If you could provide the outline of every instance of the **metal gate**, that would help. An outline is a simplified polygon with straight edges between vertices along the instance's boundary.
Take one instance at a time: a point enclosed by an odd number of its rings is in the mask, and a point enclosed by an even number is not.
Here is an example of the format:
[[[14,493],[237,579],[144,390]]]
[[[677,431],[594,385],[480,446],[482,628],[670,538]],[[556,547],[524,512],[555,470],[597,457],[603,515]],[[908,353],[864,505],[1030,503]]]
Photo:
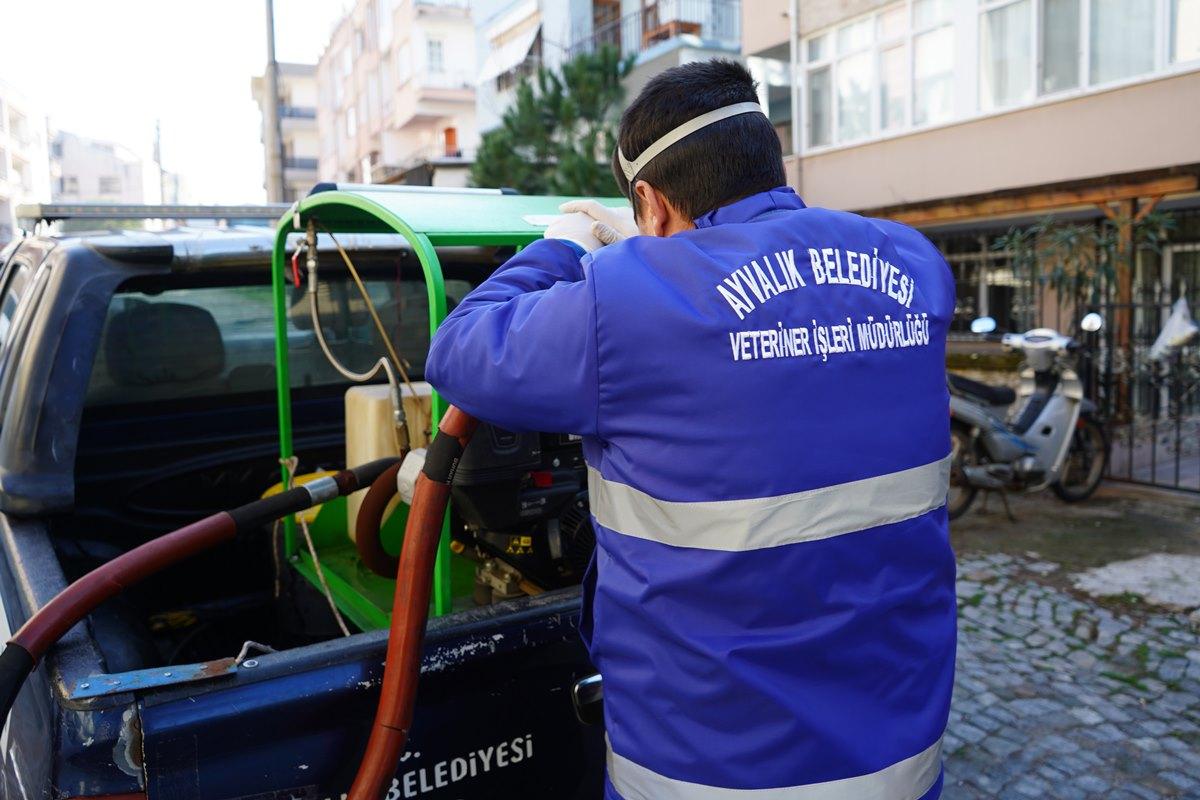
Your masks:
[[[1138,259],[1129,302],[1117,302],[1113,286],[1106,286],[1097,310],[1107,319],[1093,358],[1084,367],[1089,394],[1100,408],[1112,440],[1108,478],[1200,493],[1200,344],[1192,343],[1163,358],[1151,358],[1151,350],[1178,299],[1184,298],[1194,315],[1200,305],[1200,243],[1166,244],[1159,253]]]

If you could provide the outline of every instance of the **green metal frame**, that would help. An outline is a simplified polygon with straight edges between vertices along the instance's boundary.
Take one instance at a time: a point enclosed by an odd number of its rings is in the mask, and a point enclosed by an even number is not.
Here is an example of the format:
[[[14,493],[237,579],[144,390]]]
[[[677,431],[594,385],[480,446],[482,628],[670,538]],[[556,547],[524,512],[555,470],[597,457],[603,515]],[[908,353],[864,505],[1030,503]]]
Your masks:
[[[555,214],[560,203],[572,198],[515,196],[480,190],[439,190],[363,185],[345,186],[308,195],[287,212],[278,222],[272,258],[272,272],[280,454],[285,461],[293,455],[290,379],[287,345],[287,271],[289,235],[302,235],[310,218],[319,220],[323,228],[336,234],[388,233],[401,235],[414,250],[424,273],[430,312],[429,325],[431,337],[446,316],[446,300],[441,266],[435,246],[524,246],[542,237],[543,228],[527,219],[529,215]],[[339,609],[358,626],[365,629],[388,627],[390,615],[381,609],[390,607],[367,597],[363,587],[327,568],[323,556],[321,570]],[[451,612],[452,580],[447,515],[435,566],[432,613],[439,616]],[[297,570],[315,585],[319,585],[316,566],[299,540],[293,518],[284,521],[286,555]],[[330,531],[315,523],[311,530],[318,550],[338,539],[347,544],[346,531]],[[435,390],[432,396],[432,421],[435,429],[447,406]],[[622,205],[624,199],[604,199],[605,204]],[[289,479],[284,467],[283,480]]]

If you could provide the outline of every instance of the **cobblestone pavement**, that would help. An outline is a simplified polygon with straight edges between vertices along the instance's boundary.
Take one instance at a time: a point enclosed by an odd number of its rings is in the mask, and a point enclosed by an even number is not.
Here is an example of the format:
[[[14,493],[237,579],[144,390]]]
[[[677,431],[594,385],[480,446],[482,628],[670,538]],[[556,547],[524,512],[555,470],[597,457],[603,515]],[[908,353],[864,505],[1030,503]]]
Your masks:
[[[1185,615],[1115,602],[1097,603],[1062,588],[1058,565],[1030,555],[991,554],[960,557],[958,590],[960,625],[956,687],[945,745],[946,799],[993,798],[1104,798],[1114,800],[1161,798],[1200,798],[1200,639]]]

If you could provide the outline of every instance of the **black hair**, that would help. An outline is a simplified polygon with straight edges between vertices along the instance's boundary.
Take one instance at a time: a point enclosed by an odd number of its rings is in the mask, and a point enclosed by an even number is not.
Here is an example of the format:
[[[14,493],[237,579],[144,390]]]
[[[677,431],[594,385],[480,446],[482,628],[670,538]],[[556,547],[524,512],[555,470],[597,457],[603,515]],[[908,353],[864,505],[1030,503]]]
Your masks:
[[[744,197],[786,184],[780,140],[772,124],[763,114],[749,113],[727,118],[696,131],[660,153],[635,176],[661,191],[678,211],[693,219]],[[757,102],[756,83],[743,64],[720,59],[683,64],[655,75],[621,116],[618,138],[619,148],[630,162],[662,136],[687,121],[712,110],[740,102]],[[638,211],[638,202],[614,152],[612,158],[613,173],[619,187]]]

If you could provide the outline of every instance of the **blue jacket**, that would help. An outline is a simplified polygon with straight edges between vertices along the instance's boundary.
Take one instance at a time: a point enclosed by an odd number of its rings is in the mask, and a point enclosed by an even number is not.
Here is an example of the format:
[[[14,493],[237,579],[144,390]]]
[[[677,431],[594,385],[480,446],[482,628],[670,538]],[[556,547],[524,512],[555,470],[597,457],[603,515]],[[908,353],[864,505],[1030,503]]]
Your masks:
[[[951,696],[955,647],[955,569],[945,510],[950,444],[944,349],[956,293],[944,258],[924,237],[902,224],[805,206],[789,188],[747,197],[696,220],[697,228],[666,238],[634,237],[582,258],[564,242],[545,240],[523,250],[467,297],[442,325],[432,344],[425,375],[452,404],[505,428],[583,434],[597,549],[585,594],[584,638],[605,683],[605,716],[610,748],[606,797],[628,800],[732,800],[755,788],[754,800],[916,800],[940,795],[940,747]]]

